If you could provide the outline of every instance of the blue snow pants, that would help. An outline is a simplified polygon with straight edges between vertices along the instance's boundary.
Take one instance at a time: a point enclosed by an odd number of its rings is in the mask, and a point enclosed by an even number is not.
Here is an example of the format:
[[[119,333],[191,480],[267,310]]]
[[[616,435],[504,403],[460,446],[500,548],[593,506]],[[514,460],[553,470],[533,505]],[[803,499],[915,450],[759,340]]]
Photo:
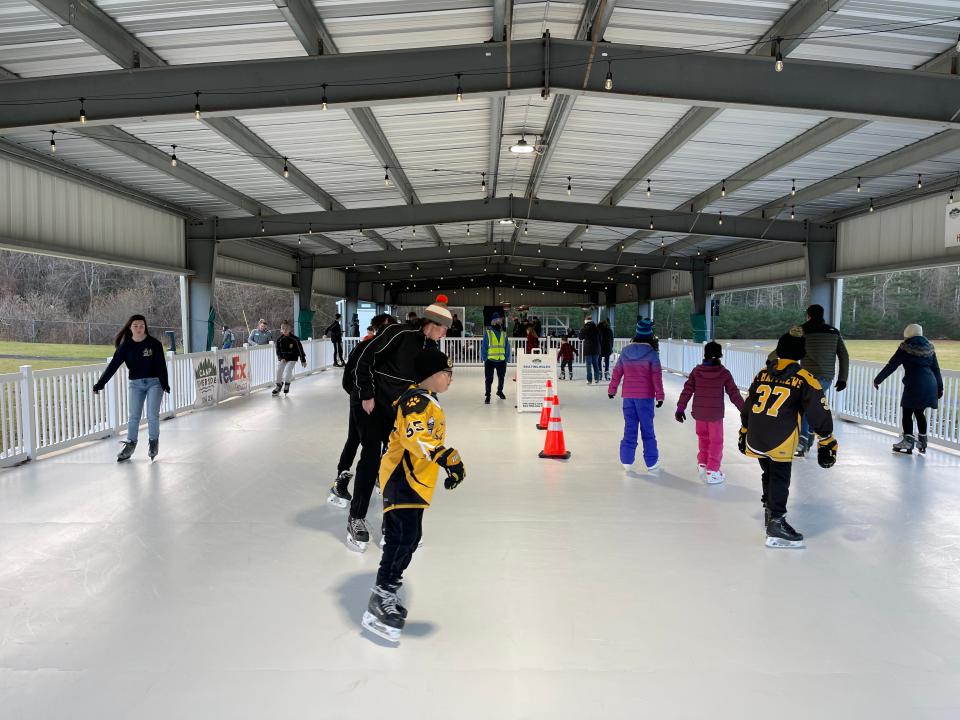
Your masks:
[[[644,463],[648,467],[652,466],[659,460],[659,455],[654,426],[654,414],[655,400],[651,398],[633,399],[623,398],[624,430],[623,438],[620,445],[620,458],[622,464],[633,464],[636,456],[638,430],[642,438]]]

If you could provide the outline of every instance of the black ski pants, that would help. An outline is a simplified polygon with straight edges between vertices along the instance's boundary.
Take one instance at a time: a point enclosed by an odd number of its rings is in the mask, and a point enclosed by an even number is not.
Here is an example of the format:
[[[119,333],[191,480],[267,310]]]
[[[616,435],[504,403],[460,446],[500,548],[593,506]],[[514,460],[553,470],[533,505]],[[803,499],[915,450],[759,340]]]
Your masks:
[[[333,338],[332,342],[334,350],[334,365],[345,365],[342,338]]]
[[[401,585],[403,573],[409,565],[422,537],[423,508],[398,508],[385,513],[383,524],[385,543],[377,576],[377,585],[382,587],[397,586]],[[397,468],[400,473],[399,482],[405,482],[402,465]]]
[[[352,467],[361,442],[358,424],[358,420],[354,411],[353,401],[351,401],[348,417],[348,435],[343,447],[339,462],[337,468],[337,474],[347,471]]]
[[[788,499],[792,468],[792,462],[775,462],[768,458],[760,458],[759,462],[762,470],[762,483],[763,491],[762,502],[773,517],[779,517],[786,514],[786,507]]]
[[[485,396],[490,397],[494,374],[496,372],[498,383],[498,387],[497,392],[501,394],[503,390],[507,365],[506,361],[496,361],[486,360],[484,364],[485,378]]]
[[[924,408],[915,409],[902,407],[902,426],[904,435],[913,435],[913,421],[916,417],[917,431],[919,435],[927,435],[927,421]]]
[[[351,412],[357,425],[361,446],[360,459],[357,466],[353,495],[350,510],[350,517],[365,519],[373,490],[378,478],[381,457],[393,426],[394,417],[393,408],[378,398],[372,413],[368,414],[364,411],[360,399],[351,399]]]

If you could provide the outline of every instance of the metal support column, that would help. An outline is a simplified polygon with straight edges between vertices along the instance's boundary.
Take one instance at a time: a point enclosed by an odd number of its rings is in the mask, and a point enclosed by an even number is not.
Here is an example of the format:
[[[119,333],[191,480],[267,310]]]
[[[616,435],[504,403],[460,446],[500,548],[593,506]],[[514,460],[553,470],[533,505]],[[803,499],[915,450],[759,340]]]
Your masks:
[[[708,275],[705,263],[696,259],[691,272],[693,308],[692,307],[691,323],[693,327],[694,341],[703,342],[709,338],[709,330],[707,316],[708,286]]]
[[[807,298],[809,304],[818,304],[824,307],[824,318],[829,319],[834,317],[836,286],[835,281],[827,276],[835,270],[835,252],[836,246],[835,242],[811,241],[806,244],[805,260],[806,264]]]
[[[217,241],[213,239],[191,239],[186,241],[186,267],[194,272],[185,278],[186,294],[187,322],[183,333],[189,337],[188,352],[197,352],[209,350],[212,344],[213,330],[213,322],[212,318],[215,287],[215,271],[217,251]]]
[[[637,296],[638,308],[638,318],[653,319],[653,304],[651,300],[651,279],[649,275],[644,275],[637,278],[635,284]]]
[[[344,327],[345,334],[349,336],[359,336],[359,283],[356,274],[352,273],[348,273],[346,277],[346,289]]]
[[[313,318],[315,313],[312,308],[313,281],[314,267],[312,255],[300,255],[297,259],[297,281],[298,291],[294,296],[294,320],[297,324],[297,335],[303,339],[311,338],[313,334]]]

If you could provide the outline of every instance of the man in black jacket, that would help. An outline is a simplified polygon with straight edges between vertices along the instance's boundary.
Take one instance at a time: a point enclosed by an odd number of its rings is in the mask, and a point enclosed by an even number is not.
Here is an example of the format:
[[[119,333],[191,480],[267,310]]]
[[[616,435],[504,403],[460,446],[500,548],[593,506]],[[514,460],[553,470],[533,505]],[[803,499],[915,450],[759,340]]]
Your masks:
[[[341,314],[337,313],[333,322],[324,330],[324,334],[330,337],[334,347],[334,367],[344,366],[343,344],[342,342],[343,332],[341,324]]]
[[[835,390],[839,393],[845,389],[848,377],[849,355],[839,330],[825,322],[825,312],[823,306],[814,303],[806,309],[806,321],[802,326],[805,343],[805,353],[800,366],[818,380],[825,395],[836,377]],[[813,444],[813,432],[804,413],[802,423],[800,441],[796,453],[796,457],[804,457]],[[839,361],[839,373],[834,372]]]
[[[275,388],[272,392],[272,396],[278,396],[282,388],[284,395],[288,394],[293,377],[296,361],[300,361],[302,366],[306,368],[306,359],[303,347],[299,338],[291,332],[291,325],[285,321],[281,326],[281,333],[276,342],[275,347],[278,363],[275,382]]]
[[[580,334],[582,344],[583,354],[586,366],[587,384],[592,384],[594,376],[598,385],[601,381],[600,344],[600,335],[598,327],[593,323],[592,319],[589,317],[585,319],[584,326]]]
[[[383,328],[358,354],[353,373],[355,389],[361,412],[357,414],[361,445],[361,452],[347,526],[349,547],[363,552],[369,540],[369,533],[365,521],[371,495],[377,479],[383,447],[387,442],[396,416],[393,404],[415,381],[414,358],[424,347],[433,347],[444,337],[452,322],[452,315],[446,305],[447,297],[441,294],[435,303],[426,308],[418,325],[393,325]]]
[[[604,320],[599,323],[598,328],[600,344],[600,357],[603,367],[604,375],[604,379],[609,381],[610,377],[609,370],[610,357],[613,352],[614,342],[614,334],[607,320]]]

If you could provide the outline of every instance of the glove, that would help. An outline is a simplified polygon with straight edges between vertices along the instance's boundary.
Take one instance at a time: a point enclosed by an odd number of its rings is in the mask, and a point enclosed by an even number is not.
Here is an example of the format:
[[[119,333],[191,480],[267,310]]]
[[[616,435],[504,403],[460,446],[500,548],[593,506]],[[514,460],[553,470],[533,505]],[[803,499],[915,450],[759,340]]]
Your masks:
[[[740,453],[746,455],[747,439],[747,428],[741,427],[739,432],[738,441],[738,448]]]
[[[847,384],[846,381],[840,380],[842,381],[838,381],[835,385],[835,389],[837,393],[842,392],[845,390]]]
[[[662,407],[664,401],[662,400],[658,400],[656,403],[656,408],[658,408]]]
[[[454,448],[444,448],[438,452],[432,460],[445,469],[447,476],[444,483],[444,487],[449,490],[457,487],[465,478],[465,469],[459,454]]]
[[[609,394],[608,392],[608,398],[611,399],[615,399],[615,395],[613,394]]]
[[[837,441],[831,436],[819,439],[818,448],[818,463],[822,468],[829,469],[836,463],[838,446]]]
[[[92,389],[94,394],[99,394],[104,388],[104,386],[99,384],[94,384],[93,388]]]
[[[169,385],[165,386],[162,389],[164,393],[169,394],[171,393],[171,389]]]
[[[678,422],[682,423],[686,420],[686,416],[685,411],[678,408],[675,414],[675,418]]]

